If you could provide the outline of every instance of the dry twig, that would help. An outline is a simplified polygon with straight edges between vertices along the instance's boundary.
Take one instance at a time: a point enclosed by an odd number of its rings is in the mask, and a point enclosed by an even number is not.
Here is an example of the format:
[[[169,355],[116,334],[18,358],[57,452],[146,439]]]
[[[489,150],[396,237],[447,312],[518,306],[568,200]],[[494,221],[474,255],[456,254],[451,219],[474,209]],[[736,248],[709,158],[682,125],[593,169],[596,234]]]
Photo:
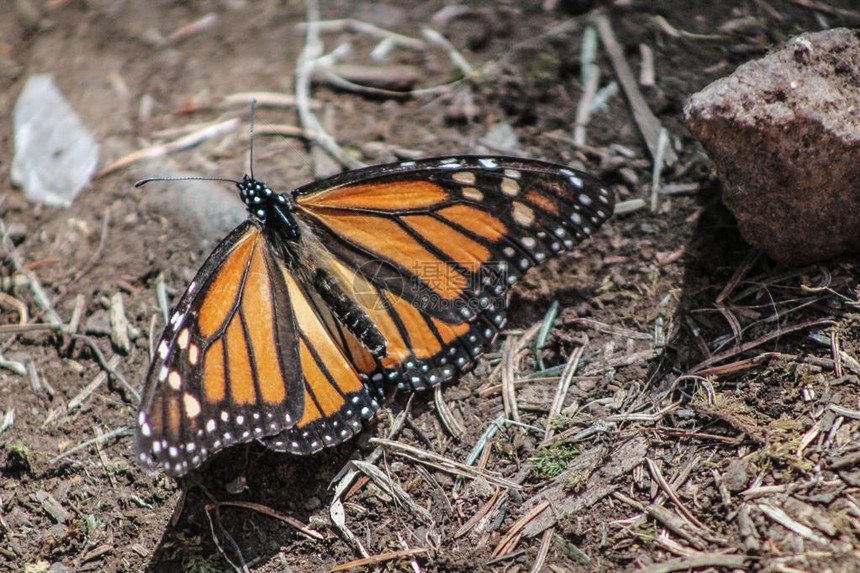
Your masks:
[[[634,119],[642,135],[653,158],[658,155],[660,131],[664,128],[651,110],[638,88],[636,81],[624,56],[622,48],[615,37],[608,15],[598,14],[594,17],[594,21],[605,49],[611,61],[617,77],[624,91],[633,112]],[[672,166],[677,160],[677,156],[671,147],[667,145],[663,157],[667,165]]]

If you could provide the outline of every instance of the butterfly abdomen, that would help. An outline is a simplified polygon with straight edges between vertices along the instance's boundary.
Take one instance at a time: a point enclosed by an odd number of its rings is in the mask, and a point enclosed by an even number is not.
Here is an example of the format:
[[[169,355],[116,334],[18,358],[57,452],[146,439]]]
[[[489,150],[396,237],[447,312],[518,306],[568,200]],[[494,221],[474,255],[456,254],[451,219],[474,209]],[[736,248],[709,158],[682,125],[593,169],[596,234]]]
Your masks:
[[[312,282],[317,292],[329,308],[336,319],[361,342],[364,347],[376,358],[384,358],[386,351],[386,341],[372,320],[357,302],[348,296],[344,290],[328,272],[320,268],[316,272]]]

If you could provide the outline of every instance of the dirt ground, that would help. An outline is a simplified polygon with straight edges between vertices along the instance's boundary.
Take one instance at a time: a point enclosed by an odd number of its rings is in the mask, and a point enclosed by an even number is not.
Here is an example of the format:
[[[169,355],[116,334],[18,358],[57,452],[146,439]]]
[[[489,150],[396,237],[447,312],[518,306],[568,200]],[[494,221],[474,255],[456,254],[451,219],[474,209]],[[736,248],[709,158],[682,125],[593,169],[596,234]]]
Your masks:
[[[14,141],[10,120],[0,123],[0,220],[5,238],[0,249],[0,466],[0,569],[19,571],[326,571],[360,557],[415,549],[413,555],[368,565],[365,570],[460,571],[855,571],[860,569],[860,370],[855,257],[799,269],[781,266],[746,246],[719,200],[719,184],[706,158],[681,124],[681,110],[688,95],[802,31],[860,24],[854,1],[787,0],[559,2],[476,2],[459,11],[440,0],[419,2],[323,1],[321,18],[352,18],[424,41],[421,50],[396,44],[382,62],[370,56],[381,40],[355,27],[322,32],[326,53],[347,42],[352,48],[342,61],[396,89],[425,89],[408,96],[360,93],[320,79],[311,90],[316,114],[345,152],[369,165],[406,157],[475,153],[511,153],[588,168],[613,188],[620,202],[642,198],[646,205],[616,215],[591,241],[529,273],[510,298],[510,338],[515,343],[558,302],[558,313],[539,351],[534,338],[487,354],[474,371],[435,396],[393,394],[381,415],[359,438],[316,456],[300,458],[268,452],[261,446],[231,448],[181,486],[162,474],[146,475],[133,458],[134,392],[142,386],[151,342],[164,324],[156,290],[162,281],[173,304],[209,251],[181,206],[162,199],[161,190],[133,189],[135,179],[181,170],[206,176],[239,177],[248,165],[248,105],[223,103],[236,92],[294,93],[307,9],[302,1],[236,0],[187,2],[22,0],[5,3],[0,26],[0,106],[8,117],[27,77],[48,71],[101,145],[101,167],[156,143],[173,141],[207,124],[240,117],[241,127],[194,147],[116,169],[94,180],[68,211],[29,204],[9,180]],[[574,114],[581,96],[581,48],[591,12],[602,4],[637,78],[648,47],[654,58],[655,84],[639,88],[667,130],[679,160],[664,173],[655,211],[650,208],[651,158],[620,92],[591,115],[585,146],[573,146]],[[301,137],[261,136],[255,142],[255,169],[273,188],[286,191],[329,170]],[[463,464],[503,411],[499,388],[503,370],[515,376],[522,425],[502,424],[466,470],[371,440],[390,436],[401,443]],[[379,468],[373,480],[359,479],[344,498],[342,527],[332,522],[333,482],[351,459]],[[32,272],[65,325],[80,311],[76,333],[13,326],[46,323],[46,316],[21,268]],[[259,131],[297,132],[299,116],[290,102],[259,109]],[[563,366],[575,352],[582,354],[561,414],[547,419]],[[111,332],[110,307],[121,295],[132,338],[127,351]],[[425,25],[441,33],[475,71],[465,79],[446,51],[421,35]],[[601,89],[616,79],[602,47],[597,53]],[[291,516],[319,534],[312,538],[275,516]],[[464,429],[457,433],[440,418],[440,401]],[[512,130],[518,140],[493,138],[504,129]]]

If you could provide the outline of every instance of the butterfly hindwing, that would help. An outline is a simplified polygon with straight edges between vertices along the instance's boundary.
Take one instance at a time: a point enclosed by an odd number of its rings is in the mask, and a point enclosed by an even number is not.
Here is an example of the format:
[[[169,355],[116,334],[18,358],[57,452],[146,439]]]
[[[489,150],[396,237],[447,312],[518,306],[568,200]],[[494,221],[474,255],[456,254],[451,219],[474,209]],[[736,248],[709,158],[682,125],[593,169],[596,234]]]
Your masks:
[[[291,342],[298,345],[301,364],[300,372],[304,379],[304,413],[295,425],[266,440],[267,445],[274,450],[302,454],[309,454],[344,441],[360,429],[360,419],[370,419],[380,408],[372,387],[368,385],[366,376],[356,368],[348,353],[348,347],[331,327],[336,321],[332,316],[330,307],[318,300],[313,291],[296,279],[286,268],[281,268],[297,321],[297,340]]]

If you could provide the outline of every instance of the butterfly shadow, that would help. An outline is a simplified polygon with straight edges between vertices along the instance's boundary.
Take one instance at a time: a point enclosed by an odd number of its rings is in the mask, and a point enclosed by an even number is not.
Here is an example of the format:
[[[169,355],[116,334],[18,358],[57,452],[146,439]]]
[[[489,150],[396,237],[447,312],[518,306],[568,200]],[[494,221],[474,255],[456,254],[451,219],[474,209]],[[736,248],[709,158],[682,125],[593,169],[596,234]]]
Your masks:
[[[666,345],[661,358],[650,365],[647,378],[656,395],[668,396],[685,404],[690,402],[699,391],[702,380],[696,373],[704,361],[740,343],[740,324],[731,318],[738,309],[732,309],[731,292],[728,300],[720,302],[720,295],[725,293],[728,285],[741,273],[744,280],[752,276],[770,275],[779,272],[780,264],[770,259],[745,242],[738,229],[736,220],[721,201],[719,181],[715,181],[702,189],[696,197],[696,222],[692,234],[686,244],[672,246],[682,255],[683,275],[680,292],[673,315],[665,317],[665,323],[668,327]],[[690,215],[688,211],[674,214],[682,219]]]
[[[357,439],[310,456],[299,456],[273,452],[259,444],[230,448],[214,456],[203,466],[182,479],[183,495],[152,556],[146,571],[191,570],[225,570],[229,563],[232,569],[268,561],[295,543],[302,544],[307,537],[279,516],[318,532],[325,538],[331,537],[334,530],[313,516],[323,515],[332,495],[329,485],[338,473],[360,449],[361,444],[371,432],[365,431]],[[353,557],[347,545],[341,544],[347,560]]]

